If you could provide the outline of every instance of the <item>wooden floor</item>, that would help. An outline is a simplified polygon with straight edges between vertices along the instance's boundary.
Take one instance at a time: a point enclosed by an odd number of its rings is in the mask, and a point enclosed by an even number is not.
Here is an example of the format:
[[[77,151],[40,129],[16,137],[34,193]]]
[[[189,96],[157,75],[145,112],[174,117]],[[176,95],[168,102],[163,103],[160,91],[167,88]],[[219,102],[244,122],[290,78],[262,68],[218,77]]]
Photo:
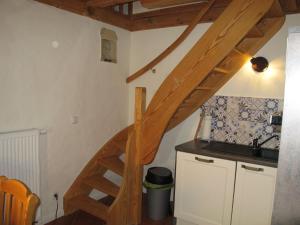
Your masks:
[[[80,211],[68,216],[60,218],[45,225],[105,225],[105,222],[93,216],[81,211]],[[154,221],[147,217],[147,211],[145,201],[143,201],[143,206],[142,221],[141,225],[172,225],[176,224],[173,216],[170,216],[163,220],[159,221]]]

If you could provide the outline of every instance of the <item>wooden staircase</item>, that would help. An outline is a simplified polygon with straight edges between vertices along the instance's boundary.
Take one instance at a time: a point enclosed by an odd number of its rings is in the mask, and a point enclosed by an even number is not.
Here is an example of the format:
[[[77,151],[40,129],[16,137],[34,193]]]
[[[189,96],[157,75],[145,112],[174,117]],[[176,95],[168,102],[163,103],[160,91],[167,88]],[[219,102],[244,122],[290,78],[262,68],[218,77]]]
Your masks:
[[[131,125],[117,134],[103,146],[82,171],[64,197],[64,208],[66,213],[70,213],[79,209],[87,212],[104,220],[108,219],[110,209],[109,206],[104,204],[89,197],[89,195],[94,189],[112,197],[116,198],[120,192],[121,188],[117,185],[106,178],[104,176],[107,171],[111,171],[120,176],[123,177],[125,169],[125,163],[120,158],[121,155],[125,153],[129,132],[134,129]]]
[[[155,157],[158,148],[164,133],[173,128],[187,118],[221,88],[244,64],[253,55],[272,38],[284,23],[285,17],[277,0],[234,0],[216,21],[175,68],[162,84],[145,111],[145,92],[144,88],[138,88],[136,94],[135,123],[121,131],[105,144],[89,162],[64,196],[64,211],[68,214],[80,209],[85,211],[104,220],[109,225],[120,225],[139,224],[141,211],[142,165],[151,163]],[[100,191],[115,198],[113,205],[106,205],[88,196],[93,189]],[[123,178],[120,187],[103,176],[107,171],[111,171]],[[119,157],[125,153],[125,161]]]

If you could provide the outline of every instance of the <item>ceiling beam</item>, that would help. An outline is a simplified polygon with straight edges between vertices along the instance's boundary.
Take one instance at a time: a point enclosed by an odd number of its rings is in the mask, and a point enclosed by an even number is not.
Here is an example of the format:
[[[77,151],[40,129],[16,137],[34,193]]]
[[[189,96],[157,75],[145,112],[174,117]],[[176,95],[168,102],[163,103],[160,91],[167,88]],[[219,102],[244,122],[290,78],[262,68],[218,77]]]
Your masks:
[[[280,0],[280,2],[283,8],[286,12],[294,12],[299,10],[299,6],[298,8],[297,1],[295,0]]]
[[[107,8],[93,8],[87,7],[85,3],[80,0],[67,0],[69,1],[61,0],[35,0],[35,1],[53,6],[57,8],[69,11],[80,15],[89,17],[93,19],[113,25],[119,27],[129,30],[131,30],[132,20],[131,22],[130,16],[123,15],[119,13],[115,12],[111,9]]]
[[[191,23],[192,20],[206,4],[200,3],[191,4],[159,9],[152,11],[143,12],[143,13],[132,14],[132,3],[129,3],[128,10],[128,15],[116,12],[110,7],[105,8],[97,7],[89,7],[86,0],[34,0],[43,3],[62,9],[81,15],[89,17],[109,24],[123,28],[130,31],[135,31],[183,25],[187,25]],[[283,14],[289,14],[300,13],[300,0],[276,0],[267,16],[272,17],[277,17]],[[199,22],[200,23],[215,21],[218,17],[225,9],[232,0],[217,0],[210,9]],[[88,0],[91,1],[96,1],[103,2],[108,1],[112,2],[121,1],[135,1],[133,0]],[[282,6],[283,12],[280,10]]]
[[[281,3],[280,4],[279,0],[275,0],[272,5],[270,9],[266,14],[265,17],[281,17],[285,15],[285,12],[283,11]]]
[[[130,16],[128,16],[115,12],[111,10],[100,8],[92,8],[88,11],[90,11],[89,17],[103,22],[106,23],[114,25],[130,31],[132,26],[132,22],[130,18]]]
[[[191,24],[190,23],[192,20],[205,5],[205,4],[199,3],[195,4],[175,7],[153,11],[135,14],[133,14],[132,19],[133,22],[131,30],[134,31],[151,29],[183,25]],[[221,13],[225,10],[226,6],[214,4],[210,9],[202,18],[199,23],[215,21]]]
[[[90,7],[100,7],[102,8],[116,5],[123,4],[131,2],[133,2],[133,0],[90,0],[88,1],[87,1],[86,5]]]
[[[203,9],[206,5],[205,3],[196,3],[194,4],[185,5],[179,6],[166,8],[160,9],[155,10],[141,13],[133,14],[134,19],[150,18],[151,17],[161,16],[173,14],[177,14],[189,12],[199,11]],[[223,9],[228,6],[228,4],[232,1],[230,0],[217,0],[211,8],[210,10],[218,8],[222,8]]]
[[[66,1],[60,0],[34,0],[38,2],[47,4],[55,7],[60,9],[67,10],[74,13],[82,15],[86,15],[87,12],[85,3],[81,1],[75,0],[70,0]]]
[[[185,4],[193,3],[202,1],[200,0],[140,0],[141,3],[143,7],[151,9],[154,8],[159,8],[171,6]],[[204,2],[208,2],[208,0],[204,0]]]

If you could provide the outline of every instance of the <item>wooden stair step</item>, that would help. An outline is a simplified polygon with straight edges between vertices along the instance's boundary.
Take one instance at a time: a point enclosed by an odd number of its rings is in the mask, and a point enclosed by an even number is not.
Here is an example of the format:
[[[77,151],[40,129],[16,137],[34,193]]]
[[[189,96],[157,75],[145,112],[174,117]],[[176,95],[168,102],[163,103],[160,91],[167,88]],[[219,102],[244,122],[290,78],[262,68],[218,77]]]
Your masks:
[[[108,216],[108,211],[109,207],[100,202],[89,197],[87,196],[81,195],[71,199],[70,204],[77,209],[79,209],[90,214],[99,218],[105,221],[107,220]]]
[[[203,86],[199,86],[194,89],[196,90],[212,90],[213,88],[214,87]]]
[[[115,156],[117,157],[125,153],[126,150],[127,136],[123,137],[118,137],[113,140],[112,140],[107,144],[105,150],[98,156],[101,158],[113,157]]]
[[[124,162],[117,157],[111,157],[107,158],[102,158],[98,159],[98,163],[105,167],[106,168],[112,171],[121,176],[123,176],[124,168]]]
[[[264,33],[256,26],[254,26],[248,33],[246,37],[258,37],[260,38],[264,36]]]
[[[113,141],[112,144],[120,150],[124,152],[125,152],[126,148],[126,146],[127,140],[119,140],[117,141]]]
[[[285,13],[284,12],[282,8],[279,0],[275,0],[272,6],[265,16],[268,17],[279,17],[284,16]],[[286,1],[289,2],[285,5],[287,5],[292,2],[294,2],[296,5],[296,0],[291,0],[293,1]],[[285,1],[287,0],[283,0]]]
[[[120,189],[117,185],[112,182],[104,177],[98,174],[87,178],[84,181],[84,183],[91,187],[109,195],[115,197],[117,197],[118,194]]]
[[[231,73],[227,70],[219,67],[216,67],[212,70],[219,73],[227,74]]]
[[[183,103],[178,107],[177,111],[179,111],[186,108],[190,106],[190,104],[184,103]]]
[[[241,50],[237,47],[236,47],[232,50],[235,52],[241,55],[246,55],[246,53]]]

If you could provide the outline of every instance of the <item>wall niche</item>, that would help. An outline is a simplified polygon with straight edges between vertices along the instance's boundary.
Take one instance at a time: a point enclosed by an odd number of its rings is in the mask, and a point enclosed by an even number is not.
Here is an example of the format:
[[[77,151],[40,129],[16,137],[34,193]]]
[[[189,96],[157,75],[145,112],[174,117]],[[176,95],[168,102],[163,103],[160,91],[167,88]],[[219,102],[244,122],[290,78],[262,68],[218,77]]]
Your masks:
[[[101,61],[113,63],[117,63],[117,37],[116,32],[105,28],[102,28],[101,31]]]

